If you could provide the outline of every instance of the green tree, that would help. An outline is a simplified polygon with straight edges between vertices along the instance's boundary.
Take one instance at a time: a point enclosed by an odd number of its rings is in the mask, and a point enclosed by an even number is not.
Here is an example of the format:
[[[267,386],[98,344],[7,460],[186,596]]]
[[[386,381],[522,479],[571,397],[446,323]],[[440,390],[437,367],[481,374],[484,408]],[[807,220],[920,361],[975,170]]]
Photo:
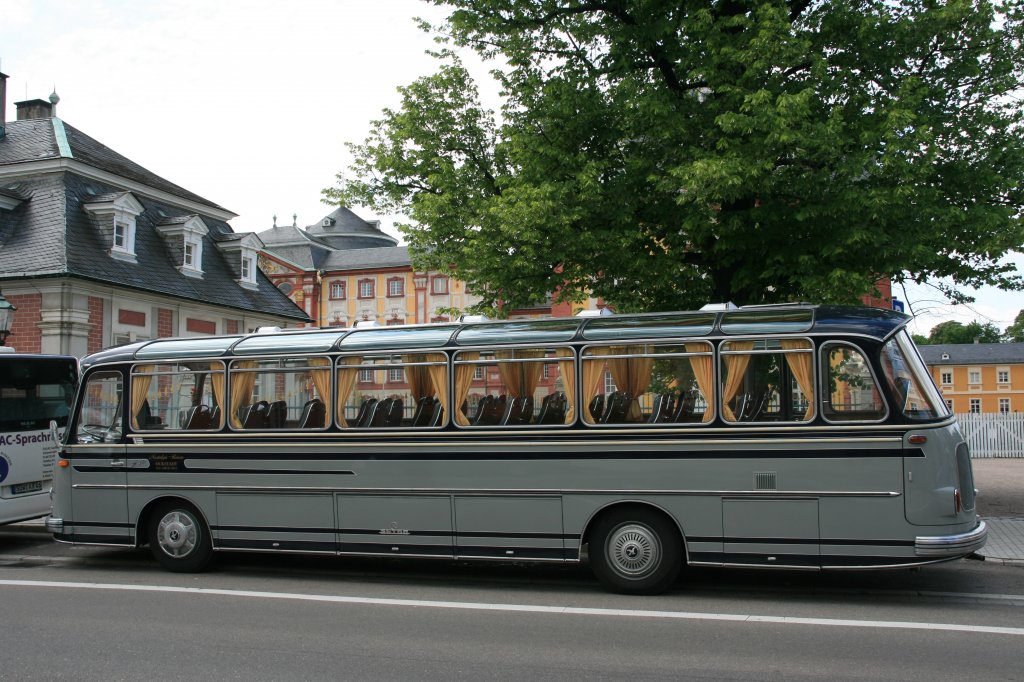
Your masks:
[[[726,299],[741,304],[795,300],[854,303],[884,276],[895,281],[937,282],[951,300],[969,300],[960,287],[990,285],[1021,290],[1022,278],[999,258],[1024,242],[1024,135],[1016,94],[1024,78],[1024,12],[1018,2],[894,0],[789,1],[567,0],[431,0],[452,10],[443,26],[424,27],[458,47],[471,47],[494,65],[504,98],[500,116],[484,108],[468,72],[452,52],[441,50],[438,72],[400,89],[401,105],[384,111],[364,143],[350,146],[356,161],[324,195],[326,203],[359,204],[411,219],[401,226],[418,267],[442,269],[466,281],[486,309],[504,301],[514,306],[536,304],[554,291],[561,300],[593,293],[622,310],[678,309]]]
[[[1008,342],[1024,342],[1024,310],[1021,310],[1017,315],[1013,323],[1008,326],[1004,334],[1004,340]]]
[[[992,323],[982,323],[975,321],[965,325],[957,321],[948,321],[937,324],[930,332],[928,342],[932,344],[954,344],[987,343],[999,343],[1002,336],[997,326]]]

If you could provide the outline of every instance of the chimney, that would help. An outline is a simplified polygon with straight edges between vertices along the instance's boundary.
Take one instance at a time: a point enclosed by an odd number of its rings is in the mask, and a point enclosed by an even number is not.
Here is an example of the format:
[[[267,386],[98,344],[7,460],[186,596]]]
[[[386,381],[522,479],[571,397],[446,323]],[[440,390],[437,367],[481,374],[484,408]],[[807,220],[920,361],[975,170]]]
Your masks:
[[[43,119],[52,118],[52,113],[53,105],[48,101],[40,99],[33,99],[14,103],[17,109],[17,120]]]
[[[0,140],[4,137],[5,133],[6,115],[6,82],[8,77],[6,74],[0,73]]]

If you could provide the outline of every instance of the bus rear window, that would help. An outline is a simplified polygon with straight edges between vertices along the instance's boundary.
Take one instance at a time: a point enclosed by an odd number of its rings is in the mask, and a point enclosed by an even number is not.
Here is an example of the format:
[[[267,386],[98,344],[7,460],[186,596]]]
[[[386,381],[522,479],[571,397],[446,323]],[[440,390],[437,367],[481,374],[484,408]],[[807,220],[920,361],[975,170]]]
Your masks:
[[[903,331],[886,343],[881,352],[881,360],[884,373],[897,403],[895,407],[910,419],[923,420],[946,417],[949,413],[927,371],[909,336]]]

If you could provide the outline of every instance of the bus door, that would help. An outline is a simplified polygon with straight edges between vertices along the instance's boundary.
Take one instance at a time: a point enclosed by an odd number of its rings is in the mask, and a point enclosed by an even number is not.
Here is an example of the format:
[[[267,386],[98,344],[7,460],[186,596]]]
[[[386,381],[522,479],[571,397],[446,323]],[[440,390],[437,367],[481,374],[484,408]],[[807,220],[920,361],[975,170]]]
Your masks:
[[[73,432],[64,451],[70,466],[71,497],[70,518],[65,517],[65,531],[72,541],[108,544],[132,544],[133,533],[128,517],[126,466],[127,449],[123,439],[124,381],[121,371],[96,371],[86,377],[73,427]]]

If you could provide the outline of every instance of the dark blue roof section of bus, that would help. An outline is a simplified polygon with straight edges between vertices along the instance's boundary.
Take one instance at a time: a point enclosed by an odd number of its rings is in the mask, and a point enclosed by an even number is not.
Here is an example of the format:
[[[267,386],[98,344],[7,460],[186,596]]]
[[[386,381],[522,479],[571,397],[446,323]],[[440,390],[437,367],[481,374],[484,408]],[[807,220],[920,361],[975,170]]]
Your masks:
[[[716,314],[712,312],[702,313],[679,313],[646,315],[599,317],[588,320],[582,332],[583,339],[591,340],[611,340],[635,338],[652,338],[705,336],[713,330],[716,322]]]
[[[428,348],[441,348],[448,344],[452,335],[460,326],[451,324],[449,325],[415,326],[395,326],[353,331],[340,340],[337,349],[343,351],[382,350],[405,348],[415,349]]]
[[[892,310],[862,306],[819,306],[814,309],[815,319],[812,331],[818,334],[848,335],[853,334],[868,336],[880,339],[885,339],[908,323],[912,318],[908,315]]]
[[[232,355],[249,355],[291,353],[306,353],[325,352],[331,350],[341,337],[345,335],[345,330],[332,330],[303,333],[262,334],[246,337],[234,345],[231,349]]]
[[[539,320],[523,320],[508,322],[475,323],[465,326],[455,335],[455,343],[465,346],[510,344],[519,343],[541,343],[566,342],[574,339],[582,322],[580,318],[558,318]]]

